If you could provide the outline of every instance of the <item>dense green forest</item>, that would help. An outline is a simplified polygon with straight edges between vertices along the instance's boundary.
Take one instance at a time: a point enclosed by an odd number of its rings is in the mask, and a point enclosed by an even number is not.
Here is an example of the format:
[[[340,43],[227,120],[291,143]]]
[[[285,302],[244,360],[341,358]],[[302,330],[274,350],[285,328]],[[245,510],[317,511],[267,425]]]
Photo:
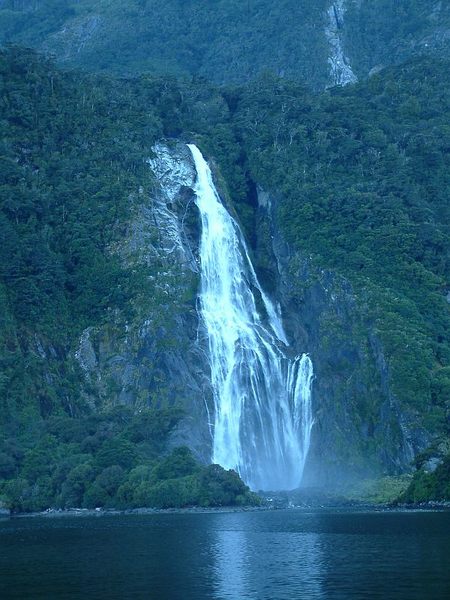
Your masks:
[[[312,96],[300,85],[268,77],[247,88],[244,94],[230,92],[229,101],[233,108],[233,121],[245,150],[249,175],[265,189],[276,190],[280,197],[278,217],[287,240],[301,253],[309,255],[319,271],[325,267],[343,274],[351,281],[365,315],[366,324],[382,342],[386,362],[390,371],[391,388],[404,407],[417,415],[417,423],[423,423],[436,437],[432,452],[439,463],[448,451],[450,395],[450,307],[448,302],[449,282],[449,112],[450,104],[448,63],[423,59],[373,76],[367,84],[333,89],[320,97]],[[445,461],[435,475],[420,469],[405,498],[427,500],[448,498]],[[334,323],[328,322],[329,336],[334,334]],[[367,403],[365,415],[375,408]]]
[[[117,257],[105,251],[121,233],[121,229],[133,205],[133,193],[151,177],[142,159],[153,139],[163,133],[156,114],[143,122],[128,90],[112,80],[97,81],[86,78],[81,86],[79,77],[60,74],[45,61],[38,60],[32,53],[13,49],[2,57],[1,69],[2,85],[2,187],[1,248],[3,369],[1,420],[6,423],[15,418],[17,410],[25,410],[22,399],[29,395],[29,387],[42,377],[42,366],[50,370],[47,379],[62,376],[65,381],[65,391],[46,393],[46,387],[34,389],[43,416],[66,402],[65,410],[74,416],[78,411],[75,366],[64,359],[64,349],[73,334],[119,307],[129,307],[130,293],[139,289],[141,278],[124,268]],[[22,366],[18,358],[22,353],[33,352],[39,344],[30,331],[52,345],[49,357],[37,350],[35,359]]]
[[[196,75],[218,83],[249,81],[265,70],[290,78],[302,78],[317,89],[323,89],[329,82],[329,61],[330,47],[325,32],[328,20],[327,11],[332,4],[332,0],[281,0],[275,3],[268,0],[216,0],[209,2],[198,0],[129,0],[125,3],[118,0],[95,2],[91,0],[4,0],[0,5],[0,43],[12,42],[37,48],[55,55],[64,64],[91,70],[127,75],[148,72],[157,74]],[[412,56],[423,54],[448,55],[449,44],[447,34],[450,18],[448,3],[439,3],[434,0],[364,0],[357,2],[347,1],[344,21],[340,25],[345,51],[358,77],[365,77],[372,68],[398,63]]]
[[[374,68],[403,62],[413,55],[422,54],[432,54],[446,58],[449,50],[446,30],[450,22],[450,6],[448,2],[436,2],[428,0],[362,0],[358,2],[347,2],[347,11],[345,17],[344,44],[355,72],[361,76]]]
[[[49,50],[67,63],[91,70],[111,72],[126,75],[145,72],[180,75],[196,74],[218,82],[233,80],[245,80],[256,75],[261,69],[270,68],[277,72],[282,69],[292,76],[300,74],[306,77],[314,77],[314,66],[320,69],[319,78],[324,85],[327,75],[326,57],[327,49],[319,23],[324,22],[325,0],[296,2],[289,0],[273,3],[263,0],[252,2],[219,1],[215,2],[182,2],[178,0],[134,0],[128,2],[56,1],[46,0],[36,4],[30,3],[27,11],[22,5],[11,3],[0,12],[0,41],[13,42]],[[306,60],[310,42],[319,55],[314,64]],[[289,23],[284,19],[287,12],[293,16]]]
[[[350,278],[383,343],[393,376],[393,388],[398,398],[413,405],[432,422],[441,423],[450,398],[449,343],[450,314],[447,298],[449,275],[449,134],[449,84],[447,63],[423,60],[386,73],[354,88],[337,88],[318,98],[309,96],[299,85],[271,79],[262,80],[237,99],[234,117],[245,148],[251,176],[266,189],[278,190],[283,197],[279,216],[288,240],[300,250],[312,252],[318,265],[336,269]]]
[[[75,419],[67,416],[53,416],[35,425],[35,430],[18,439],[8,438],[3,441],[0,456],[1,495],[10,511],[38,511],[49,508],[98,507],[119,509],[149,507],[164,508],[195,506],[257,505],[260,501],[241,480],[235,471],[227,471],[218,465],[200,466],[187,447],[180,447],[166,453],[165,442],[168,433],[180,417],[176,410],[142,411],[136,414],[131,408],[119,406],[112,410]]]
[[[161,462],[161,453],[167,454],[165,439],[180,417],[178,408],[135,414],[130,410],[96,406],[72,351],[74,341],[87,325],[131,316],[140,296],[155,302],[147,280],[136,267],[126,267],[112,249],[115,240],[119,239],[138,199],[138,187],[151,185],[151,173],[145,161],[153,142],[165,134],[160,112],[173,123],[164,93],[175,94],[169,81],[123,82],[62,73],[30,51],[13,48],[0,56],[2,121],[0,249],[1,307],[0,336],[1,393],[0,428],[0,492],[13,510],[38,510],[52,506],[177,506],[189,504],[225,504],[256,502],[236,475],[217,467],[200,467],[187,451],[177,450]],[[148,490],[139,496],[138,487]]]
[[[147,76],[127,79],[60,71],[50,60],[13,46],[0,54],[0,125],[2,132],[0,203],[0,300],[0,495],[13,509],[32,510],[55,506],[114,506],[210,504],[255,501],[235,475],[213,467],[199,467],[186,449],[171,450],[166,439],[181,417],[178,406],[146,406],[143,415],[131,407],[114,407],[114,389],[104,398],[96,398],[73,355],[78,339],[86,327],[133,318],[134,313],[157,301],[151,282],[139,266],[126,264],[115,249],[136,207],[142,203],[154,184],[146,160],[156,139],[175,137],[196,141],[217,164],[249,240],[256,239],[254,189],[256,183],[280,198],[276,216],[291,247],[310,257],[314,269],[331,269],[352,283],[360,310],[383,344],[393,394],[416,415],[417,423],[427,428],[437,445],[448,438],[450,387],[449,223],[449,62],[421,58],[375,75],[367,82],[314,95],[304,85],[266,74],[248,85],[216,88],[202,80]]]

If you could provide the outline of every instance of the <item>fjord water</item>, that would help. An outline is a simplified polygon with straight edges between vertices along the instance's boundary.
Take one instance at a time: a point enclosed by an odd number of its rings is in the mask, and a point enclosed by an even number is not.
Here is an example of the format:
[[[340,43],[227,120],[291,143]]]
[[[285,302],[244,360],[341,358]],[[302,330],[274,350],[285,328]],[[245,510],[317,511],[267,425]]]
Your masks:
[[[308,452],[313,421],[311,406],[311,389],[313,377],[313,361],[305,354],[291,359],[286,356],[287,341],[279,314],[261,287],[254,269],[240,228],[221,202],[213,182],[209,167],[197,147],[189,144],[195,163],[198,178],[195,186],[196,202],[201,215],[202,231],[200,247],[201,277],[200,311],[208,336],[211,377],[214,395],[213,454],[212,460],[226,468],[236,469],[247,484],[253,489],[273,490],[292,489],[299,486]]]
[[[308,512],[293,509],[278,511],[198,514],[194,513],[84,517],[0,519],[0,596],[3,600],[54,599],[113,600],[127,598],[153,600],[373,600],[443,600],[450,597],[450,512]]]

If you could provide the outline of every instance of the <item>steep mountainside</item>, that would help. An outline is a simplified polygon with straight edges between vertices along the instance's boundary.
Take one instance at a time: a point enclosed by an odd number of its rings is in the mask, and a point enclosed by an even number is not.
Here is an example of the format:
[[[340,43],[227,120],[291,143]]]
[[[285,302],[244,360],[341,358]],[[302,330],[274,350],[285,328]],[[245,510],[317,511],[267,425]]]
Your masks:
[[[315,367],[313,390],[314,426],[305,482],[332,485],[366,475],[404,473],[424,449],[438,463],[447,446],[450,391],[449,218],[449,64],[444,60],[418,59],[372,76],[369,81],[313,95],[304,86],[267,74],[246,86],[217,89],[202,81],[178,81],[169,77],[122,79],[59,71],[51,62],[14,47],[1,55],[2,168],[1,172],[1,310],[0,333],[1,389],[0,472],[3,492],[26,508],[79,501],[96,484],[84,503],[107,502],[121,489],[121,502],[139,503],[138,486],[157,485],[160,505],[172,484],[161,484],[160,456],[185,443],[200,460],[207,461],[212,447],[208,426],[211,397],[205,339],[197,316],[199,216],[192,201],[195,170],[184,142],[196,141],[210,161],[223,199],[244,228],[260,281],[273,300],[279,303],[293,354],[309,352]],[[189,477],[175,493],[190,500],[202,487],[188,454],[176,455],[166,471]]]
[[[333,383],[323,397],[334,406],[348,398],[347,416],[365,413],[359,435],[368,438],[364,456],[387,446],[376,441],[379,430],[391,421],[386,411],[399,411],[405,419],[403,433],[411,438],[413,449],[426,441],[417,426],[427,422],[426,428],[445,423],[445,407],[450,397],[448,385],[449,331],[448,279],[449,275],[448,248],[449,199],[447,122],[449,99],[447,64],[425,61],[387,72],[356,88],[340,88],[311,102],[296,85],[270,82],[256,86],[237,105],[235,117],[240,127],[252,177],[266,190],[280,190],[274,199],[278,208],[276,226],[290,246],[289,254],[298,253],[286,278],[302,304],[306,302],[314,284],[323,296],[306,326],[306,331],[318,316],[318,338],[322,356],[331,348],[325,364],[326,380]],[[331,420],[326,428],[330,435],[342,436],[342,446],[350,448],[349,423],[340,425],[330,405]],[[363,384],[352,368],[365,354],[376,369]],[[326,268],[345,276],[352,289],[322,269]],[[344,298],[346,309],[338,304],[332,307],[338,297]],[[355,461],[358,454],[354,448],[348,458]],[[333,400],[337,389],[341,400]],[[359,311],[363,321],[354,320]],[[374,388],[374,377],[381,378]]]
[[[174,213],[177,196],[185,219],[190,196],[181,187],[191,185],[195,174],[190,166],[172,188],[163,162],[153,173],[148,164],[152,143],[165,133],[158,104],[165,91],[170,95],[170,81],[135,82],[123,87],[123,82],[60,74],[49,62],[38,60],[32,52],[13,50],[0,58],[2,128],[0,250],[1,304],[0,337],[0,494],[12,510],[37,510],[51,506],[166,506],[255,502],[237,476],[213,467],[200,467],[189,452],[179,448],[167,457],[172,448],[188,443],[203,463],[209,459],[205,402],[209,387],[201,367],[205,359],[192,344],[198,333],[195,306],[196,285],[189,270],[193,262],[184,242],[176,249],[178,220]],[[156,172],[163,176],[164,186],[158,186]]]
[[[329,85],[347,83],[367,76],[372,70],[398,63],[412,56],[429,54],[447,56],[450,45],[450,8],[447,0],[281,0],[275,3],[268,0],[256,0],[245,2],[222,0],[207,2],[200,0],[139,0],[94,2],[89,0],[0,0],[0,43],[12,42],[35,47],[55,55],[63,65],[127,75],[146,72],[204,77],[217,83],[248,81],[266,70],[288,78],[302,78],[318,90]]]

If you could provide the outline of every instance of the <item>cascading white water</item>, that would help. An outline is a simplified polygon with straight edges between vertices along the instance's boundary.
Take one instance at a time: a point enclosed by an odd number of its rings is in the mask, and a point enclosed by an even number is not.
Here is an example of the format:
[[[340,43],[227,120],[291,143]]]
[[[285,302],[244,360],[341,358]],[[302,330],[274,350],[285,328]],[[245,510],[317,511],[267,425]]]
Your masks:
[[[344,21],[344,16],[347,9],[345,0],[333,0],[327,12],[328,22],[325,30],[325,34],[329,42],[331,52],[328,61],[330,69],[331,84],[343,86],[355,83],[359,80],[352,69],[348,59],[344,53],[342,37],[342,29]]]
[[[200,248],[201,274],[200,311],[208,334],[211,374],[214,397],[213,461],[227,468],[236,469],[247,484],[253,489],[269,490],[292,489],[300,484],[309,447],[313,421],[311,409],[311,391],[313,375],[312,362],[306,354],[291,360],[284,353],[287,343],[280,316],[259,284],[240,229],[221,202],[212,180],[211,171],[196,145],[189,144],[198,176],[195,187],[196,203],[201,214],[202,230]],[[266,314],[263,319],[258,312],[255,300]]]

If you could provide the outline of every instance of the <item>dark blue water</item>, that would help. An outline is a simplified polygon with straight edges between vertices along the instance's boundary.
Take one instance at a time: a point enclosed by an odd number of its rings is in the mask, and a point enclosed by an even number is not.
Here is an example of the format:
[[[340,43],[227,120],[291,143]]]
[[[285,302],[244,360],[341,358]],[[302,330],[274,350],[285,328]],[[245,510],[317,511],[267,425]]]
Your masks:
[[[144,516],[117,516],[42,518],[24,518],[0,521],[0,596],[1,600],[34,598],[51,599],[149,599],[153,600],[252,599],[264,600],[303,599],[378,599],[433,600],[450,598],[450,513],[428,512],[307,512],[299,510],[261,512],[189,514],[156,514]]]

